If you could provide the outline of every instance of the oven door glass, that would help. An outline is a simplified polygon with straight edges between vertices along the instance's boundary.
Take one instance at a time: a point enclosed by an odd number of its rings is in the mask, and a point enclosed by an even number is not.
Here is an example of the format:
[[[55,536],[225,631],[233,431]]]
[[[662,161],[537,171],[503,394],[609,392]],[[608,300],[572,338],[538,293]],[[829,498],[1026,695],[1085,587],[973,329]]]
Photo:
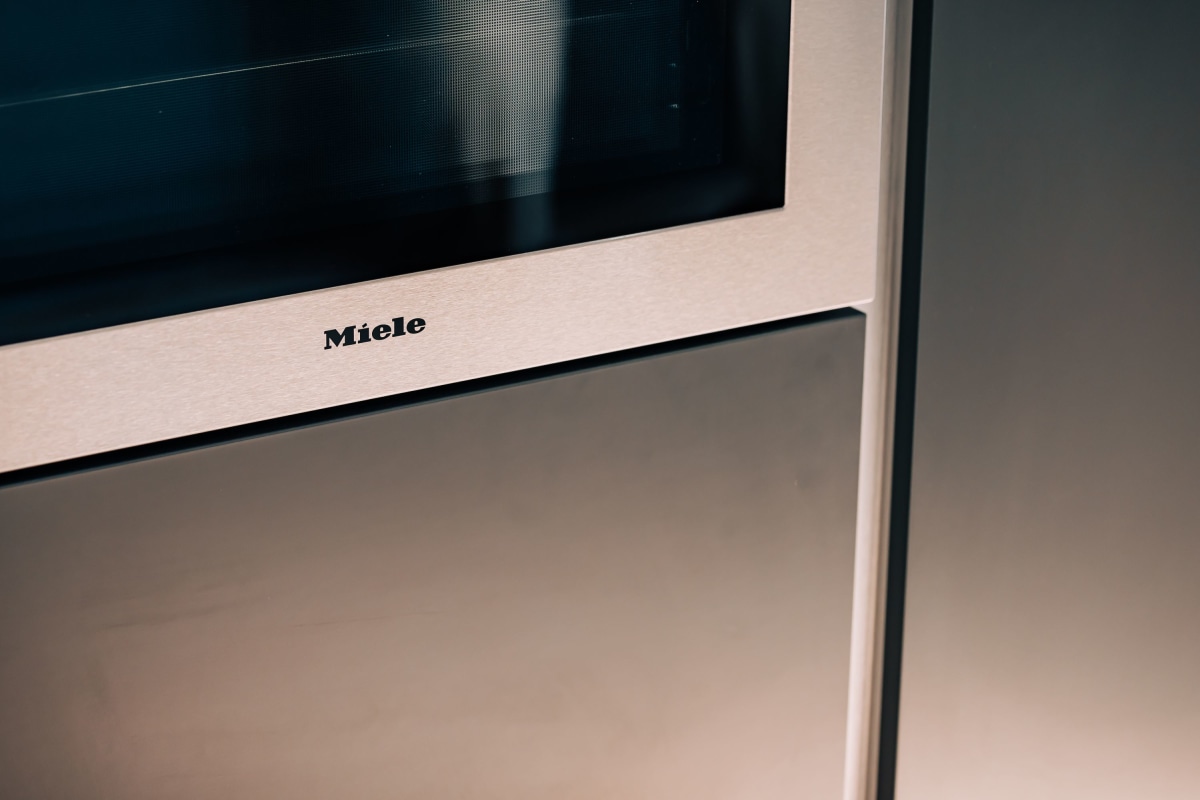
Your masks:
[[[786,138],[789,8],[787,0],[263,0],[46,0],[6,4],[0,19],[0,344],[695,222],[783,205]]]

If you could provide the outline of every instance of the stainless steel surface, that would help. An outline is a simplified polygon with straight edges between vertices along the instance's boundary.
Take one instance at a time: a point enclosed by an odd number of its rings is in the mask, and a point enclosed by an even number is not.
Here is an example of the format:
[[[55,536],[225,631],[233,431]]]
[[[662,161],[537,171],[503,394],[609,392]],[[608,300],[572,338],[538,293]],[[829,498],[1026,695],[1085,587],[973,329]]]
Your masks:
[[[840,795],[845,747],[863,319],[851,316],[762,336],[302,430],[4,489],[0,499],[0,792],[3,798],[521,798],[834,798]]]
[[[912,516],[899,740],[899,800],[1060,800],[1064,798],[1184,800],[1197,797],[1200,779],[1200,552],[1200,422],[1199,313],[1200,196],[1198,3],[966,2],[936,5]]]
[[[794,5],[786,209],[597,243],[0,348],[0,472],[8,470],[644,344],[868,301],[874,288],[880,196],[885,62],[885,0],[814,0]],[[417,314],[429,320],[422,336],[343,351],[322,351],[324,329]]]
[[[860,453],[854,609],[844,800],[875,800],[878,794],[882,703],[882,658],[890,526],[889,511],[891,498],[900,292],[908,144],[907,137],[913,13],[912,0],[896,0],[888,3],[888,62],[884,119],[890,123],[881,171],[881,203],[875,295],[871,302],[858,307],[866,316],[862,433],[860,439]]]

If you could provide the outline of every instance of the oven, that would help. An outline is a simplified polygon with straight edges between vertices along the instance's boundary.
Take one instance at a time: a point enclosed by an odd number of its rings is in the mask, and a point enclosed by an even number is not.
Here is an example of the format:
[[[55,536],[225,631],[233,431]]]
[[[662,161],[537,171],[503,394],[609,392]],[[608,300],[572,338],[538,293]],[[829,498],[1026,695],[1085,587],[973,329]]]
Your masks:
[[[875,0],[367,0],[51,1],[0,10],[0,595],[1,774],[5,796],[223,797],[835,796],[860,752],[863,653],[862,520],[885,401],[886,321],[869,303],[888,288],[903,106],[904,5]]]
[[[102,5],[64,1],[5,10],[0,117],[0,471],[21,470],[689,336],[852,305],[873,297],[884,141],[885,8],[881,0],[787,2],[783,0],[517,0],[495,4],[357,1],[348,3],[126,2]]]

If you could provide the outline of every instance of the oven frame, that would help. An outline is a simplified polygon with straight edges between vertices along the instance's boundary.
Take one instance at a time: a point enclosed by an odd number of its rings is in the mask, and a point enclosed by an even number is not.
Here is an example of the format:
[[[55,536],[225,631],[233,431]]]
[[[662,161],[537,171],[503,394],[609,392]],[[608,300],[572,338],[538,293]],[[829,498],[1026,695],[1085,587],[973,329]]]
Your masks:
[[[880,220],[890,196],[883,166],[893,127],[885,92],[890,80],[890,4],[882,0],[794,0],[791,25],[786,194],[783,208],[610,239],[14,344],[0,348],[0,475],[241,426],[689,337],[866,303],[875,295]],[[371,327],[399,316],[423,318],[427,327],[419,335],[325,350],[325,330],[369,323]]]

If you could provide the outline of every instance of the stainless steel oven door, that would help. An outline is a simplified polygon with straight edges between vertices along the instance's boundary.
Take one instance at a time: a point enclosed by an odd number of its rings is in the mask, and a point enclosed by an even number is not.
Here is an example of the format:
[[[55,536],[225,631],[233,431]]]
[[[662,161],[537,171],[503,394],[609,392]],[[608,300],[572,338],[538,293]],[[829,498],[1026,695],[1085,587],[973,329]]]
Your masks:
[[[167,19],[161,4],[136,3],[116,22],[86,3],[59,25],[36,4],[6,11],[5,51],[23,66],[0,83],[0,205],[6,209],[0,237],[0,473],[21,470],[719,330],[848,306],[872,298],[875,281],[887,71],[884,0],[734,0],[700,3],[527,0],[505,4],[388,4],[390,18],[373,2],[263,5],[254,14],[210,0],[195,0],[190,16]],[[52,30],[79,43],[77,60],[49,58],[37,45]]]

